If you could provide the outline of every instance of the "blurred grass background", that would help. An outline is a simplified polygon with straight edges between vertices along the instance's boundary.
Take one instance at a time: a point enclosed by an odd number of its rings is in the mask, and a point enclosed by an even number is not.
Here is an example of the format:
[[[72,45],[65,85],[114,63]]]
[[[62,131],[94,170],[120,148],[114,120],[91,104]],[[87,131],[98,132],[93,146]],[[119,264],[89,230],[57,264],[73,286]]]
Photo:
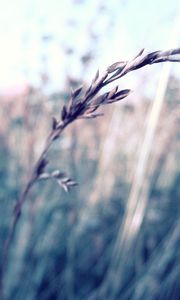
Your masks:
[[[179,299],[180,291],[180,214],[179,201],[180,197],[179,142],[178,124],[179,120],[179,64],[171,67],[159,65],[150,67],[129,75],[120,82],[121,86],[135,90],[126,101],[103,108],[105,116],[96,120],[80,121],[72,125],[54,145],[49,153],[50,170],[60,169],[80,183],[67,194],[54,182],[40,182],[32,189],[24,208],[10,251],[7,271],[5,275],[5,299],[12,300],[49,300],[53,299],[82,300],[104,299],[163,300]],[[68,9],[64,11],[66,21],[58,33],[58,13],[55,17],[55,25],[44,21],[44,27],[38,26],[38,12],[34,13],[34,26],[26,31],[26,37],[30,36],[27,49],[33,53],[34,45],[41,43],[41,47],[32,59],[42,62],[33,69],[25,59],[20,67],[25,69],[23,81],[1,88],[0,103],[0,199],[1,203],[0,218],[0,238],[1,250],[12,218],[12,211],[16,200],[26,182],[50,129],[52,116],[58,116],[64,102],[68,101],[71,87],[75,88],[81,84],[87,85],[91,77],[99,67],[106,68],[109,64],[136,54],[138,47],[148,47],[154,49],[175,47],[179,41],[177,29],[177,15],[178,1],[170,10],[166,2],[161,10],[143,25],[142,8],[147,11],[140,0],[135,10],[131,1],[94,2],[82,1],[68,1]],[[55,1],[51,3],[46,1],[39,18],[44,20],[49,8],[49,16],[59,9],[63,15],[63,5]],[[146,32],[152,28],[158,29],[145,40]],[[33,37],[34,27],[37,28],[37,35]],[[30,4],[25,4],[27,12]],[[160,7],[160,0],[155,4]]]

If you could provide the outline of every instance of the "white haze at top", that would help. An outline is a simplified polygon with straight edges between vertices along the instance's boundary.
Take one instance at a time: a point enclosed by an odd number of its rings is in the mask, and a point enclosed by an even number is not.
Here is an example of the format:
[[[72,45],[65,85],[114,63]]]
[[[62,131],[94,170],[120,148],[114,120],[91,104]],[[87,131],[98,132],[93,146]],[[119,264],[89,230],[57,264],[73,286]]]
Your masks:
[[[40,73],[48,72],[50,80],[47,89],[51,92],[62,88],[67,74],[79,78],[90,79],[97,68],[102,69],[108,65],[120,59],[129,59],[135,55],[141,48],[145,47],[147,51],[152,51],[177,46],[180,41],[177,36],[175,45],[169,43],[175,18],[178,19],[179,5],[179,0],[153,0],[149,1],[139,0],[113,0],[109,1],[91,0],[70,0],[66,1],[56,0],[0,0],[0,92],[5,93],[11,90],[15,92],[30,83],[38,87],[41,83],[40,78]],[[84,74],[79,58],[90,50],[92,50],[94,59],[91,65]],[[64,49],[73,49],[73,54],[65,56]],[[98,36],[96,42],[90,37],[89,32]],[[179,77],[178,68],[179,66],[173,66],[173,70]],[[133,80],[135,86],[138,83],[133,78]]]

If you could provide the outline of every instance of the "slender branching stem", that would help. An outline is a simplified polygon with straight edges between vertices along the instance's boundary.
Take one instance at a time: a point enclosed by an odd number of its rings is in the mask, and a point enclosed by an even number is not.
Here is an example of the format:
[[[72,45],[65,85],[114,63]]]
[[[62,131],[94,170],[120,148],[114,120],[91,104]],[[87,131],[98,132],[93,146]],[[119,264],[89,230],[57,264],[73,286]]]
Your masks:
[[[49,149],[55,140],[59,138],[66,127],[70,124],[78,119],[92,119],[98,117],[103,114],[94,113],[101,105],[110,104],[121,100],[125,98],[130,94],[131,90],[127,89],[118,91],[118,86],[100,96],[99,93],[104,86],[119,79],[132,71],[143,67],[149,65],[157,63],[170,61],[175,62],[180,62],[180,48],[172,49],[165,51],[156,51],[148,54],[144,54],[144,49],[139,52],[131,61],[120,61],[115,63],[108,67],[106,71],[100,76],[98,70],[91,84],[87,89],[79,88],[72,92],[70,101],[67,106],[64,105],[61,111],[61,116],[60,121],[53,117],[52,129],[46,141],[44,148],[35,165],[27,183],[19,198],[17,199],[13,213],[12,222],[9,228],[9,231],[3,247],[2,258],[0,266],[0,299],[3,299],[3,276],[6,269],[10,247],[11,246],[22,211],[23,206],[31,189],[38,180],[43,179],[50,179],[54,178],[66,191],[77,183],[64,175],[66,174],[57,170],[51,173],[44,172],[48,163],[47,156]]]

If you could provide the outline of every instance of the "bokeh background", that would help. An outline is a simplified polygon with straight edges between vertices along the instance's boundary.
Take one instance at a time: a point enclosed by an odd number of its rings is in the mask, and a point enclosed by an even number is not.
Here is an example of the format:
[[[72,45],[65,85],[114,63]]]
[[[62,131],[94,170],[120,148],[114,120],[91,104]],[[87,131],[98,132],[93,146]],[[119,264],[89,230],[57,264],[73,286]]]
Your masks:
[[[6,300],[117,300],[179,300],[180,290],[179,280],[180,276],[180,184],[178,127],[180,88],[180,69],[178,63],[165,63],[146,67],[126,76],[118,82],[120,87],[133,89],[133,93],[122,102],[101,109],[105,116],[96,120],[78,121],[70,126],[53,146],[48,155],[50,163],[47,169],[64,171],[80,184],[67,194],[53,181],[38,183],[29,194],[10,249],[7,268],[4,279],[4,294]],[[102,71],[115,61],[132,59],[143,47],[147,52],[178,47],[180,41],[179,28],[180,8],[179,1],[159,0],[146,1],[114,0],[109,1],[93,0],[30,0],[0,1],[0,200],[0,249],[1,251],[12,219],[13,207],[26,182],[51,127],[52,116],[59,116],[63,104],[68,102],[71,90],[82,84],[87,87],[97,70]]]

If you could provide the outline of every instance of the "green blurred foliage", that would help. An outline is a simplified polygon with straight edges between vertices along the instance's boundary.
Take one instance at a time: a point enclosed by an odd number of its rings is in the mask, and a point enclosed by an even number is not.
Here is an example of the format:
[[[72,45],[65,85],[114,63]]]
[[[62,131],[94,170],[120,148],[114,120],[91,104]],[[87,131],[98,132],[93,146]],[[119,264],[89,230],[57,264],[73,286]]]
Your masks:
[[[171,78],[169,84],[166,97],[151,156],[147,177],[143,183],[149,187],[148,203],[141,228],[138,233],[133,253],[127,260],[127,270],[120,275],[124,277],[116,295],[111,298],[111,291],[107,290],[102,298],[101,293],[107,281],[107,276],[110,266],[117,263],[113,251],[117,236],[121,234],[122,223],[137,161],[138,152],[144,133],[144,121],[150,102],[143,98],[137,106],[133,104],[122,105],[117,106],[122,123],[112,149],[107,147],[113,133],[108,131],[109,125],[114,112],[113,108],[106,110],[106,116],[96,121],[79,121],[62,135],[61,139],[54,144],[49,154],[49,170],[60,169],[79,182],[79,186],[74,188],[67,195],[54,181],[40,182],[32,189],[24,206],[21,218],[10,251],[7,271],[5,275],[5,295],[7,300],[22,300],[91,299],[130,299],[135,300],[148,299],[178,299],[180,292],[178,281],[180,271],[178,267],[180,256],[180,242],[178,232],[180,214],[179,201],[180,197],[178,159],[178,130],[176,123],[177,102],[180,92],[177,78]],[[1,246],[4,241],[11,221],[13,208],[17,197],[24,185],[50,128],[50,122],[52,115],[58,115],[65,94],[48,98],[39,91],[35,90],[26,95],[18,112],[15,106],[8,115],[8,122],[5,112],[8,108],[9,103],[3,102],[1,107],[2,123],[0,135],[0,195],[1,201],[0,220]],[[113,280],[117,285],[120,279],[114,276]]]

